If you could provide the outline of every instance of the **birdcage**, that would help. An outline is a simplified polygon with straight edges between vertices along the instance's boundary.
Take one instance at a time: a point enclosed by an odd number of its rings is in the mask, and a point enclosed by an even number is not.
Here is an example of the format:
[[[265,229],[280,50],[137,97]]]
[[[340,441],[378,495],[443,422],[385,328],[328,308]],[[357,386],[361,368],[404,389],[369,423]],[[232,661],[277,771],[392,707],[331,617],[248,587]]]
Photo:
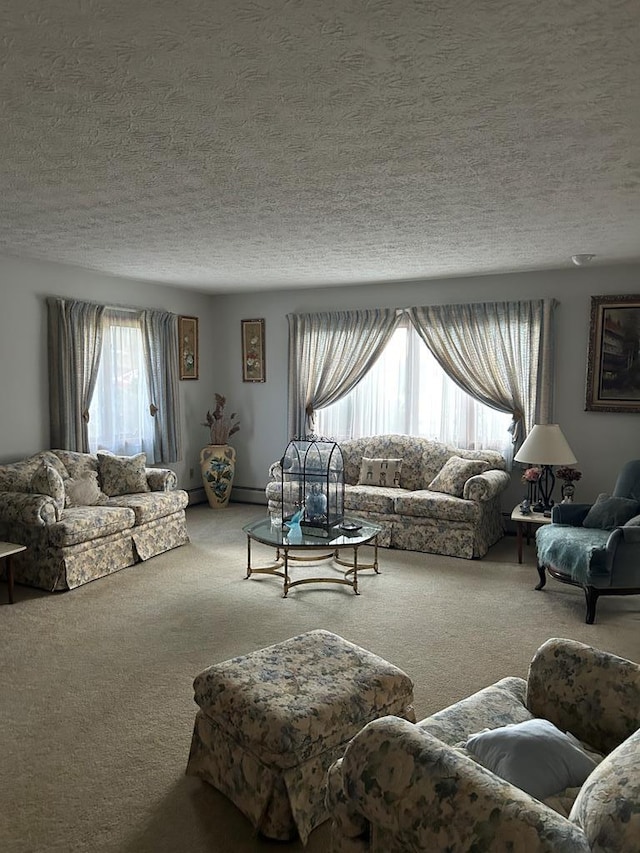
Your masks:
[[[338,444],[330,440],[309,437],[290,441],[281,460],[283,508],[283,521],[288,522],[296,513],[301,512],[300,521],[302,529],[306,534],[328,537],[334,527],[342,523],[344,516],[344,466],[342,453]]]

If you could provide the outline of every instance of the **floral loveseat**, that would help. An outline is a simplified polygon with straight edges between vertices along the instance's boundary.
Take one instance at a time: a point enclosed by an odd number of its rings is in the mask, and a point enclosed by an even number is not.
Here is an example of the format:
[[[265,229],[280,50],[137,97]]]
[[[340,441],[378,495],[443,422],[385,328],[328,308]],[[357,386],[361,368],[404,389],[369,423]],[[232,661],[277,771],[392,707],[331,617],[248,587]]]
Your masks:
[[[185,513],[188,497],[186,491],[176,489],[177,477],[171,470],[145,467],[145,453],[127,458],[101,452],[95,455],[62,450],[42,451],[22,461],[0,466],[0,539],[25,545],[28,549],[12,557],[15,581],[52,591],[71,589],[188,542]]]
[[[345,512],[374,522],[383,528],[378,541],[384,547],[427,552],[471,559],[482,557],[504,534],[500,497],[511,481],[503,455],[494,451],[466,451],[429,439],[405,435],[385,435],[344,441],[340,445],[344,463],[345,493]],[[267,485],[266,492],[270,513],[282,513],[282,477],[280,463],[274,463],[270,470],[271,481]]]
[[[640,665],[572,640],[550,639],[539,648],[530,665],[528,679],[508,677],[415,724],[389,715],[366,725],[349,744],[344,755],[329,769],[327,803],[332,819],[332,853],[394,853],[445,850],[451,853],[493,853],[510,850],[534,853],[636,853],[640,847]],[[523,736],[523,731],[534,726],[539,734]],[[492,746],[484,752],[477,747],[483,742]]]

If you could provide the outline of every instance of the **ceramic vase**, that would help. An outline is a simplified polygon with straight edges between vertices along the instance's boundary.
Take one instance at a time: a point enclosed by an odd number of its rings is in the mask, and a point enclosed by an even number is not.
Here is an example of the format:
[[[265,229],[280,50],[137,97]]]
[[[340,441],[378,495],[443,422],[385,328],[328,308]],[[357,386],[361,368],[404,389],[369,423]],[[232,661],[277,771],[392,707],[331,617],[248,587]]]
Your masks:
[[[209,504],[212,508],[217,509],[225,508],[228,504],[230,498],[235,470],[236,454],[234,447],[226,445],[208,445],[202,448],[200,455],[200,460],[202,479]]]
[[[561,489],[562,499],[562,503],[572,503],[575,491],[575,486],[571,482],[567,482],[562,485]]]

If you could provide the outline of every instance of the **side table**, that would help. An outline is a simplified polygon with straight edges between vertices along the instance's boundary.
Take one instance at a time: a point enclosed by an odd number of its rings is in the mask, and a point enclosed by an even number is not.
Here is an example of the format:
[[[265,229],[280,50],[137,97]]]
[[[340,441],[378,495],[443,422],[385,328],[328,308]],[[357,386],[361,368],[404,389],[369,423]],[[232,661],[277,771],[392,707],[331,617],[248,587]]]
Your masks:
[[[551,518],[539,512],[533,512],[526,514],[522,514],[519,503],[514,509],[511,515],[511,520],[516,523],[517,533],[518,563],[521,564],[523,559],[523,541],[525,524],[527,527],[526,533],[527,539],[527,544],[529,544],[532,526],[533,525],[539,526],[551,523]]]
[[[6,571],[8,587],[8,599],[10,604],[13,604],[13,589],[14,583],[12,562],[11,559],[12,555],[20,552],[26,550],[26,546],[8,542],[0,541],[0,564],[6,560]]]

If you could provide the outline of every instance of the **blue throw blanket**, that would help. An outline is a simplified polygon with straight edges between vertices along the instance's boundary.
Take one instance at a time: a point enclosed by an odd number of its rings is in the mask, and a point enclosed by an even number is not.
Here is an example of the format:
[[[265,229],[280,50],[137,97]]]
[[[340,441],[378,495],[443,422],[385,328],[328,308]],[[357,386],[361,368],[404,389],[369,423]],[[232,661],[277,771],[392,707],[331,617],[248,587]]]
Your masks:
[[[608,574],[606,568],[606,544],[611,531],[591,528],[586,528],[560,524],[551,524],[539,528],[536,533],[537,552],[539,565],[554,568],[570,577],[578,583],[592,585],[598,587],[605,587],[609,585]]]

